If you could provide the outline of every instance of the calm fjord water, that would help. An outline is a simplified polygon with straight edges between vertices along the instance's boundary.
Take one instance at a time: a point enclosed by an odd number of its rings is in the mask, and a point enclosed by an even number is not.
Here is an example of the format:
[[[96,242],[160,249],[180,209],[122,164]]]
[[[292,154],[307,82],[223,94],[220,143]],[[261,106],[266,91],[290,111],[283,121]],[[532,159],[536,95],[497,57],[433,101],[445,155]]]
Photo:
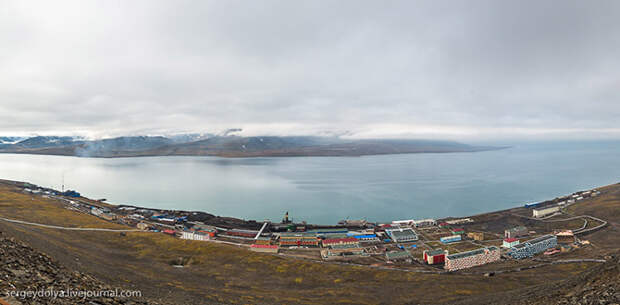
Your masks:
[[[287,210],[295,220],[331,224],[348,217],[352,219],[366,218],[371,221],[432,217],[461,216],[508,208],[532,201],[544,200],[583,189],[620,182],[620,142],[574,142],[546,144],[524,144],[503,150],[471,153],[415,154],[350,157],[313,157],[232,159],[212,157],[156,157],[103,159],[30,155],[0,154],[0,178],[32,182],[39,185],[59,189],[64,172],[66,188],[75,189],[92,198],[106,198],[114,204],[129,204],[159,208],[205,211],[218,215],[260,220],[266,219],[279,220]]]

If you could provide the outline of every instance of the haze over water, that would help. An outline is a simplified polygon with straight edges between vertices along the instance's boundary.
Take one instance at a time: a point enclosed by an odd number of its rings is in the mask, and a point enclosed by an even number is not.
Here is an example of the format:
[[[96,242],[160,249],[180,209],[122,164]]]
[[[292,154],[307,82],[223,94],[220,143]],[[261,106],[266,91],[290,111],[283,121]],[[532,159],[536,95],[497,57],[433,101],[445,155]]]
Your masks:
[[[415,154],[354,157],[314,157],[229,159],[216,157],[157,157],[102,159],[32,155],[0,154],[0,179],[28,181],[43,186],[60,189],[64,172],[66,189],[75,189],[90,198],[106,198],[113,204],[127,204],[157,208],[203,211],[218,215],[260,220],[267,219],[278,221],[287,210],[295,221],[305,220],[312,223],[333,224],[340,220],[365,218],[371,221],[386,221],[398,219],[456,216],[465,216],[517,206],[529,202],[549,199],[579,190],[620,182],[620,142],[566,142],[521,144],[504,150],[471,153]]]

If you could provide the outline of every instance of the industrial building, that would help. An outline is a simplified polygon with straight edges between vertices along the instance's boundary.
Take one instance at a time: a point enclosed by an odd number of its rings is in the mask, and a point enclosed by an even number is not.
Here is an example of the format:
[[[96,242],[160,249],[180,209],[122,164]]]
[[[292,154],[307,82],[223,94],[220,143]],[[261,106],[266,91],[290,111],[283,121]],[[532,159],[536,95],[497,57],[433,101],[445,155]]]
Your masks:
[[[439,241],[445,244],[454,242],[461,241],[461,235],[451,235],[453,236],[441,237]]]
[[[478,266],[497,261],[500,259],[500,249],[494,246],[489,246],[491,247],[487,247],[465,252],[458,253],[456,254],[446,255],[444,269],[450,271],[454,271],[473,267]]]
[[[514,246],[509,250],[508,255],[516,259],[520,259],[533,256],[536,254],[543,252],[548,249],[557,246],[557,240],[556,236],[552,235],[545,235]]]
[[[259,232],[260,231],[252,230],[235,229],[231,229],[225,232],[225,233],[228,237],[241,238],[254,238]]]
[[[560,206],[558,205],[554,205],[550,206],[538,208],[533,209],[533,217],[540,218],[553,214],[560,211]]]
[[[440,249],[435,249],[437,250],[430,250],[432,251],[425,250],[423,253],[423,259],[428,265],[444,263],[445,262],[445,258],[449,251]]]
[[[385,231],[388,236],[395,242],[409,242],[418,240],[418,237],[416,233],[413,229],[407,228],[399,228],[397,229],[386,229]]]
[[[513,228],[505,230],[505,234],[504,238],[517,238],[519,237],[526,236],[529,234],[527,228],[523,226],[518,226]]]

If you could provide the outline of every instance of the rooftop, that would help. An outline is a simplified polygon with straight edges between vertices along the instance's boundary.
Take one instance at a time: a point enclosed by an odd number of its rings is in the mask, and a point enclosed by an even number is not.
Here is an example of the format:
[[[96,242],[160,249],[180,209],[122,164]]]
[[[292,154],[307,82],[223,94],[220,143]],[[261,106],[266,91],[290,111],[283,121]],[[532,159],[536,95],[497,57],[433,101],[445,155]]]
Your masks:
[[[458,259],[466,257],[478,255],[486,253],[485,252],[485,250],[492,251],[496,251],[499,249],[498,248],[494,246],[490,246],[490,247],[476,249],[474,250],[448,255],[447,258],[452,259]]]
[[[441,249],[434,249],[436,250],[427,251],[426,254],[428,256],[433,256],[445,254],[445,251]]]
[[[407,251],[394,251],[392,252],[387,252],[386,255],[387,259],[393,259],[402,258],[411,257],[411,254]]]

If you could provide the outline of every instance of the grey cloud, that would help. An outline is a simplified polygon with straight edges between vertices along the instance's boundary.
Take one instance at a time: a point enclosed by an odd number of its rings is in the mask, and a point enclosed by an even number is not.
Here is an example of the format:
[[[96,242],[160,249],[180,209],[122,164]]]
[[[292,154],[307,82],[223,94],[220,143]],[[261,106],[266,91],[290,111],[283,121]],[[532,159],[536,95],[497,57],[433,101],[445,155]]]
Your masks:
[[[45,4],[16,1],[0,3],[0,130],[1,134],[61,132],[94,135],[148,134],[184,131],[217,132],[239,127],[247,134],[329,133],[354,136],[471,137],[525,137],[542,133],[553,137],[588,136],[619,137],[620,90],[620,3],[616,1],[389,1],[137,1],[117,3],[107,2],[73,1]]]

